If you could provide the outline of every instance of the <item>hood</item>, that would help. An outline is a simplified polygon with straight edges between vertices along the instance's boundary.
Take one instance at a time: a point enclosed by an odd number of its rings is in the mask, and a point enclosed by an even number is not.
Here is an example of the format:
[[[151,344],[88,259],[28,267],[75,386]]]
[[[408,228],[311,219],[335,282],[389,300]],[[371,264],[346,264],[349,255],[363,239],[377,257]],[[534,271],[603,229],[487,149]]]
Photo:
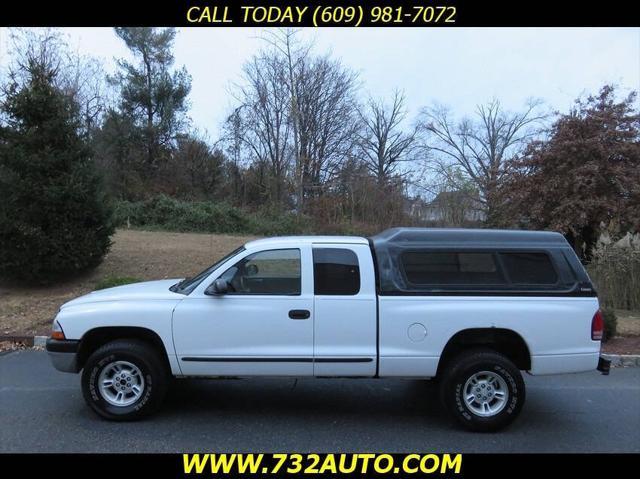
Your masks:
[[[170,279],[165,280],[142,282],[119,286],[96,291],[90,293],[72,300],[62,305],[61,309],[71,306],[96,302],[117,301],[146,300],[170,300],[183,299],[184,295],[170,291],[169,288],[182,279]]]

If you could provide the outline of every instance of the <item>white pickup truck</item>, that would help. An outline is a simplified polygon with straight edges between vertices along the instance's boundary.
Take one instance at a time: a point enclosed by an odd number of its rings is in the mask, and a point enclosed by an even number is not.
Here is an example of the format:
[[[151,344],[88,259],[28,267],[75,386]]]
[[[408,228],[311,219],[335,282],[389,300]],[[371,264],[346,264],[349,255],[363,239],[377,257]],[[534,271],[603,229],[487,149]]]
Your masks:
[[[525,386],[520,370],[536,375],[582,372],[597,369],[608,373],[608,363],[599,357],[603,325],[596,294],[586,272],[563,236],[553,232],[394,228],[371,238],[318,236],[270,238],[249,242],[191,279],[137,283],[94,292],[64,304],[57,315],[46,347],[54,366],[61,371],[82,372],[82,390],[87,403],[101,416],[114,420],[135,419],[158,409],[172,377],[239,377],[262,376],[384,378],[436,378],[439,382],[442,401],[454,418],[471,430],[500,430],[519,414],[525,399]]]

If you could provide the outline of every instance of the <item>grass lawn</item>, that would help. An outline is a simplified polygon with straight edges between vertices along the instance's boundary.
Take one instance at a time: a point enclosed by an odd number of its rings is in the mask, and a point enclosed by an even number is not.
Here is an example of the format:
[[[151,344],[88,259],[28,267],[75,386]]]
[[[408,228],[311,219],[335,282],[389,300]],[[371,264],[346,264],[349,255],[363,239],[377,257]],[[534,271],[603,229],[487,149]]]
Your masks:
[[[640,336],[640,311],[636,311],[616,310],[617,320],[617,331],[619,336]]]

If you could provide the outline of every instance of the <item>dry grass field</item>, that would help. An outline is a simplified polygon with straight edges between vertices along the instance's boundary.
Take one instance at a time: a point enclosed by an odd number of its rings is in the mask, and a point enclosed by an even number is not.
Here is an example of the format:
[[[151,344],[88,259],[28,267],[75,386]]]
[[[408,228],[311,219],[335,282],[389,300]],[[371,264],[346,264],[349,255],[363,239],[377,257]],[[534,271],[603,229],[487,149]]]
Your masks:
[[[114,237],[111,250],[101,265],[93,271],[79,278],[45,287],[34,287],[14,286],[9,283],[0,283],[0,335],[18,335],[49,334],[51,322],[61,304],[73,298],[92,291],[97,283],[105,278],[129,276],[144,280],[185,277],[197,273],[231,250],[254,238],[251,237],[204,234],[157,232],[130,230],[118,230]]]

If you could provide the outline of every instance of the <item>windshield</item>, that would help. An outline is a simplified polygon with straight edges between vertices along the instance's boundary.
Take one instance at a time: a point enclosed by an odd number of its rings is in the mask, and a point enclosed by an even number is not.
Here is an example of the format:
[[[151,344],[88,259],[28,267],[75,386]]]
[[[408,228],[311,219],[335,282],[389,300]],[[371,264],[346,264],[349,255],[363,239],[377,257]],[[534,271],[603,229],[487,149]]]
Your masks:
[[[171,286],[170,290],[177,293],[184,294],[189,294],[207,277],[217,268],[223,263],[234,256],[245,250],[244,246],[241,246],[226,255],[200,273],[190,278],[187,278]]]

